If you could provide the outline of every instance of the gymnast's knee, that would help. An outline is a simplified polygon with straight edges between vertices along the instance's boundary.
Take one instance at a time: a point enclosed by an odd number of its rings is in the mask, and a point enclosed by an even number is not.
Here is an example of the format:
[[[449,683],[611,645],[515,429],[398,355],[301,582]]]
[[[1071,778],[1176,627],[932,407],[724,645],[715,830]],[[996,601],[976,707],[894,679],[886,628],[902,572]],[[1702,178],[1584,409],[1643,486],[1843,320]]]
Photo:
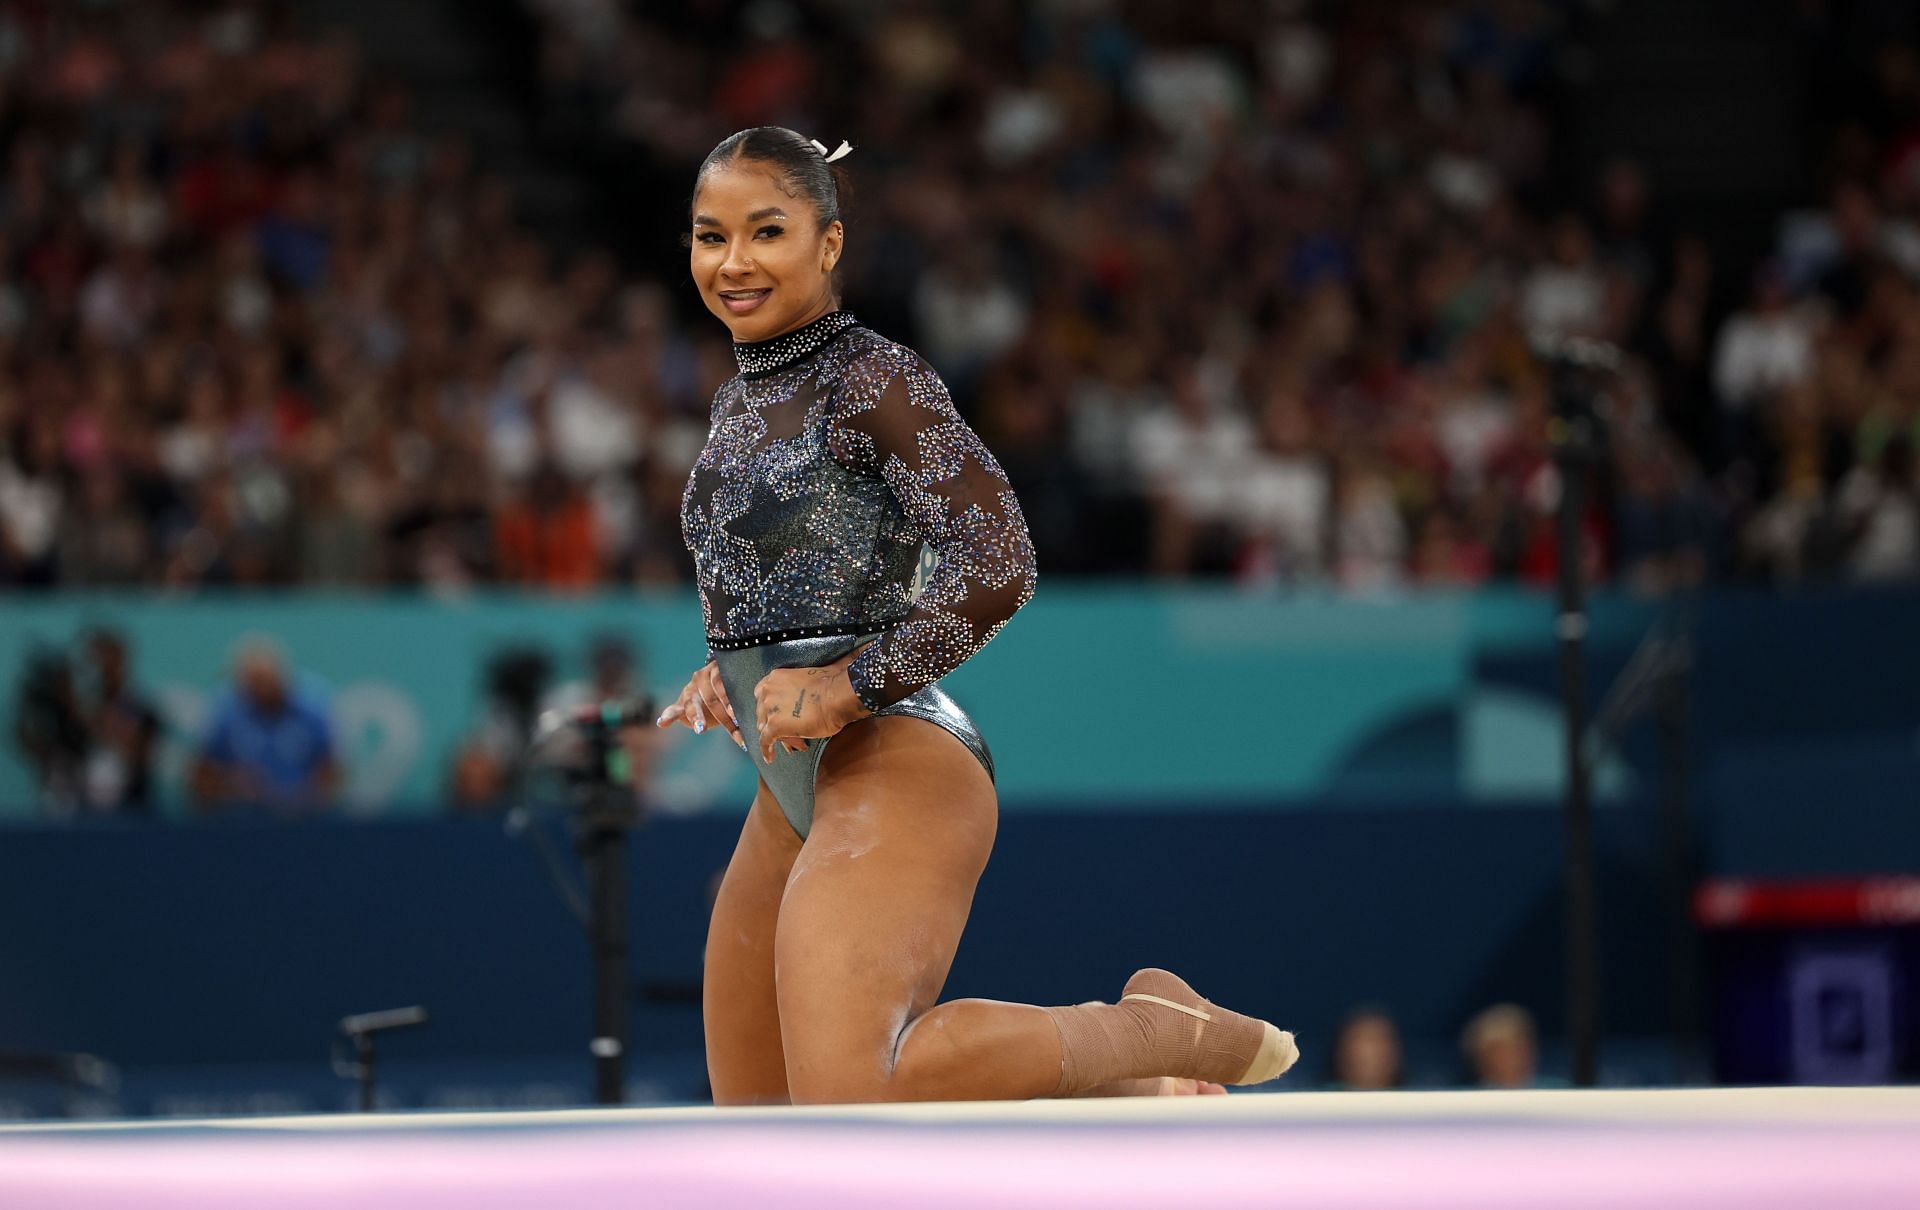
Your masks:
[[[883,1064],[862,1063],[852,1057],[811,1070],[788,1069],[788,1088],[793,1104],[848,1104],[937,1099],[954,1073],[942,1055],[945,1048],[932,1044],[934,1039],[914,1041],[912,1024],[907,1027]]]

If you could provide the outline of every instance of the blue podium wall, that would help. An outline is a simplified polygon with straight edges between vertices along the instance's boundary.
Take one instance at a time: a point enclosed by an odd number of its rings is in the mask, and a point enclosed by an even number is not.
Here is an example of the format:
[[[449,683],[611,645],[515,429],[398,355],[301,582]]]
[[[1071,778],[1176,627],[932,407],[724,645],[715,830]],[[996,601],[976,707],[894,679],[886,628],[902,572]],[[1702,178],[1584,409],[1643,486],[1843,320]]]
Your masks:
[[[418,1002],[431,1008],[431,1024],[386,1043],[399,1079],[413,1062],[451,1063],[449,1080],[485,1087],[498,1065],[554,1058],[584,1094],[590,1001],[586,944],[527,846],[485,822],[423,821],[8,829],[0,841],[0,1036],[9,1046],[99,1053],[133,1072],[207,1068],[236,1088],[288,1086],[327,1103],[326,1052],[334,1021],[346,1013]],[[1118,814],[1034,811],[1008,817],[949,991],[1056,1003],[1111,996],[1136,965],[1170,965],[1222,1000],[1264,1008],[1300,1030],[1313,1057],[1341,1014],[1358,999],[1390,1004],[1413,1037],[1449,1038],[1471,1011],[1498,997],[1538,1005],[1553,1029],[1559,995],[1558,832],[1551,811],[1277,812],[1194,810]],[[697,1095],[698,1010],[674,999],[698,983],[708,881],[725,861],[736,824],[712,818],[662,821],[636,834],[633,865],[634,979],[646,1002],[634,1014],[637,1075],[657,1075],[664,1093]],[[1604,835],[1612,1026],[1641,1035],[1664,1029],[1662,987],[1636,972],[1641,950],[1658,966],[1659,929],[1651,819],[1630,809],[1607,813]],[[1200,928],[1199,920],[1233,920],[1230,931]]]
[[[96,1052],[127,1069],[126,1111],[343,1107],[348,1091],[325,1067],[333,1022],[350,1012],[424,1002],[433,1022],[388,1041],[388,1075],[403,1105],[585,1099],[590,1005],[586,943],[527,844],[486,820],[11,827],[0,839],[0,1038],[7,1046]],[[1560,827],[1545,805],[1502,808],[1223,810],[1197,805],[1103,815],[1036,808],[1007,815],[948,992],[1061,1003],[1112,995],[1136,965],[1171,965],[1217,998],[1269,1012],[1301,1031],[1308,1081],[1318,1076],[1337,1019],[1361,1000],[1389,1006],[1414,1044],[1416,1080],[1441,1083],[1454,1075],[1451,1041],[1468,1014],[1499,999],[1533,1006],[1550,1038],[1561,1030]],[[656,821],[635,835],[633,869],[636,1094],[700,1096],[698,1012],[687,998],[698,979],[708,881],[726,860],[737,821],[710,817]],[[1664,1045],[1671,991],[1657,813],[1630,803],[1600,813],[1604,1015],[1608,1036],[1638,1044],[1618,1079],[1671,1079],[1670,1068],[1643,1059]],[[1824,817],[1828,843],[1811,850],[1796,830],[1749,835],[1756,821],[1739,813],[1707,813],[1701,837],[1707,872],[1850,874],[1887,868],[1888,845],[1911,843],[1912,819],[1893,828],[1885,812],[1837,803]]]

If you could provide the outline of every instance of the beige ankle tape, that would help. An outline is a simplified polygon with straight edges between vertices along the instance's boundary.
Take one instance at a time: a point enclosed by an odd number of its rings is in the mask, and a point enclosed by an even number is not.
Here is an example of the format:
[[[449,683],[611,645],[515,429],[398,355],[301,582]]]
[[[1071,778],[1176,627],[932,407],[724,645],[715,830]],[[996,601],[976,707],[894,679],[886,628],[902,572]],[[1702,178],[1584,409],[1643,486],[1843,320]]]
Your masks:
[[[1166,995],[1129,989],[1117,1004],[1087,1004],[1046,1009],[1059,1031],[1062,1054],[1060,1079],[1054,1096],[1067,1096],[1116,1081],[1167,1076],[1225,1083],[1240,1083],[1268,1079],[1286,1069],[1295,1057],[1291,1037],[1256,1019],[1222,1009],[1198,996],[1181,980],[1165,971],[1153,970],[1137,973],[1129,987],[1149,986]]]
[[[1168,1074],[1154,1061],[1155,1049],[1148,1031],[1142,1030],[1132,1011],[1109,1003],[1045,1008],[1057,1027],[1061,1046],[1061,1072],[1054,1096],[1066,1096],[1118,1080]]]

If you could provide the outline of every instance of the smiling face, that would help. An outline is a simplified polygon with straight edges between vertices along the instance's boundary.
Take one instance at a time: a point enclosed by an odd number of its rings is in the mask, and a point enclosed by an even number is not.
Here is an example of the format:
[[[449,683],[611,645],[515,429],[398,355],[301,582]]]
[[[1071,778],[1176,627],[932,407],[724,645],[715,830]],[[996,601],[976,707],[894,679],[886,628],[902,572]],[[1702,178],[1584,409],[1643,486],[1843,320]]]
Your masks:
[[[708,308],[726,324],[736,342],[755,342],[782,335],[834,309],[837,304],[830,275],[842,252],[843,228],[839,220],[821,227],[817,209],[806,197],[789,195],[775,165],[739,159],[710,169],[701,180],[694,199],[690,262],[692,275]]]

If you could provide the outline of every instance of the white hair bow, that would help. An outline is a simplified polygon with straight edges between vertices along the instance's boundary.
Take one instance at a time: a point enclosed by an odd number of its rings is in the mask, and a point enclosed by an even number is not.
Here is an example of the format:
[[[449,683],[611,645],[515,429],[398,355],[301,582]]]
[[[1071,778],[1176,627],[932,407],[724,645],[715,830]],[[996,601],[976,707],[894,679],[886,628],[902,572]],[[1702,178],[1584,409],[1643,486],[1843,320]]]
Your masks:
[[[849,154],[852,149],[850,143],[844,140],[830,154],[824,144],[817,140],[809,140],[811,144],[824,158],[827,163],[832,163]]]

